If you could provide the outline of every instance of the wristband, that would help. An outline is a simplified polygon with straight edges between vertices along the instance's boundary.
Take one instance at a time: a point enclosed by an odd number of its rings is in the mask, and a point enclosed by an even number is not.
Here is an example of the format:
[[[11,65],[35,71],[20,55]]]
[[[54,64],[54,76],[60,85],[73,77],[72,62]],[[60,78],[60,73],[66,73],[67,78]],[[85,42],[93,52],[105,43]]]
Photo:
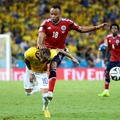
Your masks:
[[[96,30],[96,26],[94,26],[94,30]]]

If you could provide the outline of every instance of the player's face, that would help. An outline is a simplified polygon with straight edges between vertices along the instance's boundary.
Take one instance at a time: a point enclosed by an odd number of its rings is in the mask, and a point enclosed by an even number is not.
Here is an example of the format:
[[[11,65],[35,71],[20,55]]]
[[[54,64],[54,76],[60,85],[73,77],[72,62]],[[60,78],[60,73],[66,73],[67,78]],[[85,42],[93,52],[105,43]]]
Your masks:
[[[45,58],[40,58],[40,62],[43,63],[47,62],[49,60],[43,59]]]
[[[117,26],[112,26],[111,31],[114,35],[115,34],[119,31],[118,30]]]
[[[50,13],[50,17],[53,23],[56,23],[60,20],[61,12],[58,8],[53,9],[55,8],[51,8]]]

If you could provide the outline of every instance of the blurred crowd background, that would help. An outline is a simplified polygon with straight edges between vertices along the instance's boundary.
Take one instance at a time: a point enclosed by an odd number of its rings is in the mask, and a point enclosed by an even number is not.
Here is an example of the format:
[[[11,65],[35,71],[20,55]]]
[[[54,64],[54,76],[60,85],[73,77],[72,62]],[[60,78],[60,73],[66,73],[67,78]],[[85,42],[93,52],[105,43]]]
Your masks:
[[[64,0],[11,0],[0,0],[0,34],[9,34],[11,35],[11,39],[12,59],[13,67],[25,67],[21,65],[23,65],[23,61],[24,53],[30,46],[32,46],[36,45],[36,43],[38,35],[38,30],[41,23],[44,19],[49,17],[49,11],[51,7],[53,4],[57,4],[61,5],[62,11],[62,17],[68,18],[72,20],[76,23],[82,26],[90,26],[99,24],[107,20],[110,26],[111,23],[116,23],[120,25],[120,0]],[[68,34],[66,42],[67,47],[68,47],[70,52],[71,52],[76,56],[80,63],[80,66],[77,66],[72,62],[69,59],[65,58],[60,66],[61,67],[101,67],[101,62],[96,62],[98,49],[99,45],[104,42],[104,38],[105,39],[107,34],[109,34],[109,29],[100,29],[98,30],[93,32],[87,33],[83,33],[81,34],[74,31],[72,31]],[[103,17],[106,16],[106,18]]]

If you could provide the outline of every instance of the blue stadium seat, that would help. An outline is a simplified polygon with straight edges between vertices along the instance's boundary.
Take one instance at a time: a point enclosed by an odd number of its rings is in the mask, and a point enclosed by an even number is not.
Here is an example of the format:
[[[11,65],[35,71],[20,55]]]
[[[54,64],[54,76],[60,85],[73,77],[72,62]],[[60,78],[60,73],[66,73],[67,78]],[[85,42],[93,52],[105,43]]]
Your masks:
[[[80,62],[80,66],[78,66],[84,68],[89,66],[88,65],[88,64],[85,59],[81,59]]]
[[[102,61],[98,62],[95,62],[95,67],[97,68],[101,68],[102,66]]]
[[[20,68],[25,68],[26,66],[23,60],[17,60],[16,63],[17,67]]]

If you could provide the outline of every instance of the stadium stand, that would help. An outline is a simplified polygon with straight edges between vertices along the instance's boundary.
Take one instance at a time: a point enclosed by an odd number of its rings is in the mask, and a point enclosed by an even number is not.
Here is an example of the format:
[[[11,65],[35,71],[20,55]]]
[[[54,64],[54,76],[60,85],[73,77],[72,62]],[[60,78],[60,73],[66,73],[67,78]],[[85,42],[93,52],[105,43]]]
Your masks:
[[[109,0],[111,1],[103,0],[65,0],[67,1],[60,0],[62,1],[55,0],[49,1],[51,0],[0,0],[0,34],[7,33],[11,33],[11,39],[12,39],[11,43],[12,47],[12,56],[15,57],[18,61],[23,59],[23,54],[27,48],[36,44],[36,42],[38,34],[38,30],[39,26],[43,19],[48,18],[49,16],[49,10],[51,6],[52,5],[57,3],[61,5],[63,17],[66,17],[76,21],[76,23],[80,25],[95,25],[100,23],[104,21],[104,16],[106,16],[109,24],[116,22],[118,24],[120,24],[120,1],[116,0]],[[94,57],[96,57],[99,44],[102,42],[108,32],[109,31],[103,30],[105,29],[101,29],[94,32],[93,32],[85,34],[81,34],[71,31],[69,34],[67,38],[70,42],[67,42],[66,44],[71,52],[75,55],[76,55],[78,59],[81,59],[80,66],[78,67],[89,67],[86,61],[85,60],[85,52],[86,52],[84,48],[86,46],[90,47],[93,51]],[[79,46],[79,45],[83,47],[82,52],[82,59],[78,54],[78,48],[75,46]],[[95,63],[95,67],[101,67],[100,63]],[[63,67],[67,67],[68,66],[60,65]],[[25,67],[23,66],[25,65],[21,66],[21,63],[19,67]],[[72,65],[70,67],[74,66],[73,62]],[[67,59],[65,61],[69,62]]]

